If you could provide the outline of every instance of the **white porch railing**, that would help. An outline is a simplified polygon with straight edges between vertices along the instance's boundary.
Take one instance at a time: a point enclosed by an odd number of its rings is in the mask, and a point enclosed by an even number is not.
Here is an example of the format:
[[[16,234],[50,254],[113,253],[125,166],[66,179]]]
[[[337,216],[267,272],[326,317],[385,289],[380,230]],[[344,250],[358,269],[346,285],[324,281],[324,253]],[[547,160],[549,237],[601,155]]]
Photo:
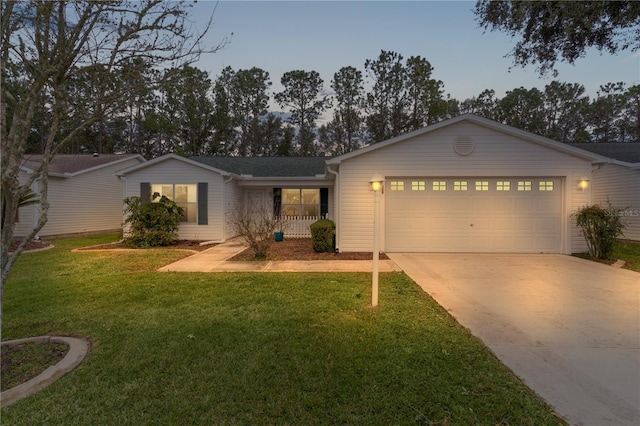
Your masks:
[[[286,222],[284,233],[284,238],[311,238],[310,225],[320,219],[325,217],[317,216],[283,216],[283,218]]]

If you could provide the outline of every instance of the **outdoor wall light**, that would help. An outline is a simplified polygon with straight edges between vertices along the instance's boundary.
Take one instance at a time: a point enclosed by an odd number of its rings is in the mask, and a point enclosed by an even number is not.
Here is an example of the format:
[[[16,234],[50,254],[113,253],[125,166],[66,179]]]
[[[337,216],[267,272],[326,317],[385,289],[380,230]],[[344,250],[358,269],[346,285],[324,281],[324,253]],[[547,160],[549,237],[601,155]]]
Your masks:
[[[372,190],[375,192],[377,192],[381,190],[383,186],[384,182],[384,180],[379,174],[375,174],[371,179],[369,182]]]
[[[589,179],[583,178],[579,180],[578,185],[579,189],[584,190],[586,190],[589,186]]]

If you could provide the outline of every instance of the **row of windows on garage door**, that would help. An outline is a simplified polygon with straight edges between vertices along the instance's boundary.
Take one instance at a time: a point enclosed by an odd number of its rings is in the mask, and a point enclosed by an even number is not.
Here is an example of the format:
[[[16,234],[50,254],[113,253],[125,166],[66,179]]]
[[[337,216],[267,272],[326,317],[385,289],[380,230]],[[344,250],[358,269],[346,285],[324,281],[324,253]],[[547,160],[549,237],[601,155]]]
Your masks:
[[[556,253],[560,251],[562,227],[562,202],[561,179],[553,177],[483,178],[442,178],[409,177],[400,179],[388,178],[385,206],[385,251],[476,252],[525,252],[529,253],[550,252]]]
[[[499,180],[495,181],[483,180],[475,180],[471,181],[467,180],[434,180],[430,181],[420,180],[391,180],[389,184],[390,191],[402,191],[406,190],[415,191],[425,191],[429,189],[433,191],[445,191],[450,190],[463,192],[471,190],[478,191],[489,191],[493,185],[494,191],[505,192],[513,190],[523,192],[531,191],[536,189],[539,191],[554,191],[556,183],[552,180],[540,180],[536,182],[529,180]]]

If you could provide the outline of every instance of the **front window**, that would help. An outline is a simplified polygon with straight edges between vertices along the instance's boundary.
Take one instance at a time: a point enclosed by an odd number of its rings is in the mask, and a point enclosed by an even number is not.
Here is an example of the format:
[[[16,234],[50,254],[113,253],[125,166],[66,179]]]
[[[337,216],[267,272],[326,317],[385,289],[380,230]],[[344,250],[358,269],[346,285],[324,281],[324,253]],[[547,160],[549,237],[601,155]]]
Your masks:
[[[282,205],[281,214],[284,216],[309,217],[320,217],[320,189],[282,189]]]
[[[197,223],[197,184],[151,184],[151,194],[158,193],[162,196],[165,196],[176,203],[180,207],[185,211],[180,222]],[[158,199],[153,201],[158,201]]]

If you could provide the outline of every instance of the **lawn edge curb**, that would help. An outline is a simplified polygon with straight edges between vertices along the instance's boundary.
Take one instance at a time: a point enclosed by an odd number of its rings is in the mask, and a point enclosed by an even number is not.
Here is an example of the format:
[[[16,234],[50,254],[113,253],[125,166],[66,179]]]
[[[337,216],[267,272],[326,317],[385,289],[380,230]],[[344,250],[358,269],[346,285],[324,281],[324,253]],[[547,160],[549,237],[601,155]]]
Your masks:
[[[25,343],[46,343],[50,342],[59,343],[63,343],[69,346],[69,350],[63,359],[56,364],[51,366],[34,378],[26,382],[5,391],[0,394],[0,406],[5,407],[38,391],[48,386],[56,381],[69,371],[71,371],[81,363],[89,352],[90,344],[86,339],[73,337],[55,336],[39,336],[37,337],[27,338],[1,342],[0,345],[15,345]]]

